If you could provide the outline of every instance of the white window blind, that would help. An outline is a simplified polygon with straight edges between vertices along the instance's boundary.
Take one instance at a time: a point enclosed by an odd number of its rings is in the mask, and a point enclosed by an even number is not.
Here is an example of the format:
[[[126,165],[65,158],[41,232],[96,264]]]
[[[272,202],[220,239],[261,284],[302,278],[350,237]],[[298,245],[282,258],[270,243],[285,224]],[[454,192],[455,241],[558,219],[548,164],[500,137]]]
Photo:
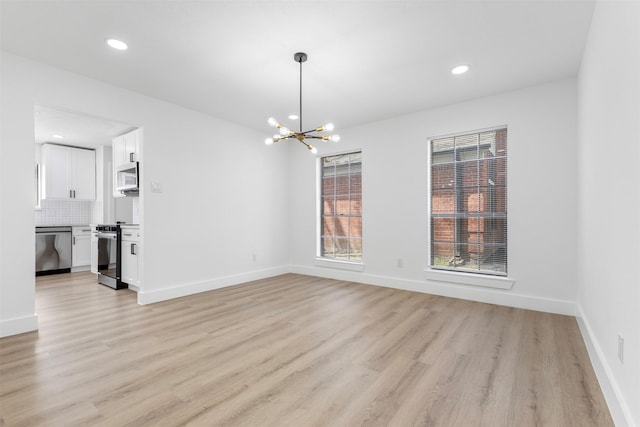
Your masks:
[[[507,276],[507,128],[501,128],[434,139],[430,140],[430,220],[431,224],[430,267],[436,269]]]
[[[361,176],[362,156],[361,152],[348,153],[321,158],[321,217],[320,256],[343,261],[362,261],[362,212],[361,201],[362,191]]]

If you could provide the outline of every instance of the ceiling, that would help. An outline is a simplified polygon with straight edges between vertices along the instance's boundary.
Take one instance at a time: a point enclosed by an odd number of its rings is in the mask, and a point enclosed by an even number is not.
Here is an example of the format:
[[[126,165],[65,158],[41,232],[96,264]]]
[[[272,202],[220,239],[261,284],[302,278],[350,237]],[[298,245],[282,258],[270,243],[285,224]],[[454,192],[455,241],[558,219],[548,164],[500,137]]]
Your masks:
[[[0,45],[4,50],[231,121],[270,134],[266,119],[272,115],[293,129],[299,126],[285,118],[298,110],[299,68],[292,55],[300,50],[310,55],[304,66],[304,128],[310,128],[332,120],[338,129],[577,75],[594,7],[594,1],[320,1],[55,1],[0,1]],[[129,44],[128,51],[115,51],[104,43],[105,38],[118,38]],[[472,67],[465,75],[451,75],[450,68],[464,62]]]
[[[136,128],[129,124],[88,115],[83,113],[65,111],[55,108],[36,105],[34,109],[35,127],[35,143],[39,144],[47,142],[81,147],[96,148],[102,145],[112,146],[112,139]],[[53,137],[55,135],[64,137],[63,138]]]

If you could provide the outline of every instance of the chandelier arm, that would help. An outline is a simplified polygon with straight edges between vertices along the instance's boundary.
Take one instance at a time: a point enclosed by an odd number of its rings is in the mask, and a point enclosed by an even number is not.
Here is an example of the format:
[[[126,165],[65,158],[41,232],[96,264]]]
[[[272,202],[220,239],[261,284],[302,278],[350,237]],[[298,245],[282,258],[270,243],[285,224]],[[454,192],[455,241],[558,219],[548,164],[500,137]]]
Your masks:
[[[317,130],[317,128],[313,128],[315,129],[307,130],[309,131],[299,132],[300,133],[305,135],[310,133],[318,131]]]

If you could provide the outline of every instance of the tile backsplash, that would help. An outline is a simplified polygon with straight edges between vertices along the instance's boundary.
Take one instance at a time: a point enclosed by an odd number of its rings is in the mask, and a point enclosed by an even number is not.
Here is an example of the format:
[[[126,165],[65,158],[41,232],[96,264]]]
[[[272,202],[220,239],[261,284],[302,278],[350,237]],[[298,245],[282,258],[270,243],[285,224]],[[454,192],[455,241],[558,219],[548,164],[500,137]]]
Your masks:
[[[41,200],[41,208],[35,211],[35,222],[36,226],[47,225],[87,225],[91,223],[95,202],[89,201]]]

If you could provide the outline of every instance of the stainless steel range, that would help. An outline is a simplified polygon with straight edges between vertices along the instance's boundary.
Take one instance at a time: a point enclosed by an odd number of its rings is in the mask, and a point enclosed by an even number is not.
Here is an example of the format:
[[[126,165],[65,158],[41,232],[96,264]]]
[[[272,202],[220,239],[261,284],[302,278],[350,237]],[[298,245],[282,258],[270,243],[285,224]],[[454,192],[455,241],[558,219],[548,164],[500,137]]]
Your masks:
[[[96,228],[94,241],[97,246],[93,252],[95,257],[97,257],[96,263],[98,274],[98,283],[108,286],[114,289],[123,289],[129,286],[121,280],[121,255],[120,251],[121,245],[121,230],[120,225],[97,225]]]

